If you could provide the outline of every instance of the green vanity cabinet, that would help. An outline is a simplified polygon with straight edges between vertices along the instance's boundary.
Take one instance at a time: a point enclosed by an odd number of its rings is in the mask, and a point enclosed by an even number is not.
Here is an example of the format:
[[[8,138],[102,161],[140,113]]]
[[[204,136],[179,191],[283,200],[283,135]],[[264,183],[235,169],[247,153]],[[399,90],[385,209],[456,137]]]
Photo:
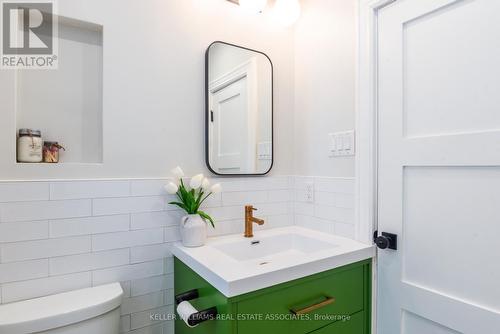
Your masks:
[[[217,334],[252,334],[256,333],[289,334],[370,334],[371,260],[367,260],[345,266],[231,298],[226,297],[183,263],[175,258],[175,295],[197,289],[200,297],[189,302],[199,311],[216,305],[218,314],[216,319],[203,322],[194,328],[188,328],[183,321],[178,319],[175,324],[176,334],[190,333]]]

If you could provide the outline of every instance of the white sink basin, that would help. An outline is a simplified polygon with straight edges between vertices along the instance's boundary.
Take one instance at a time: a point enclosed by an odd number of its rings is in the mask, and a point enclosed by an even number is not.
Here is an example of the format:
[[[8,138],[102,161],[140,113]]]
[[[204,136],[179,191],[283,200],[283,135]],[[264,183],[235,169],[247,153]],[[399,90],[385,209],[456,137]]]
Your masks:
[[[178,243],[172,249],[173,254],[226,296],[231,297],[257,290],[317,273],[373,257],[375,253],[375,247],[344,238],[295,226],[281,228],[256,231],[254,238],[245,238],[241,235],[234,235],[210,238],[205,246],[196,248],[187,248]]]
[[[337,247],[339,247],[333,243],[323,241],[296,233],[286,233],[259,238],[245,239],[237,241],[218,244],[211,246],[222,252],[226,255],[238,261],[268,262],[277,261],[282,258],[289,257],[296,257]]]

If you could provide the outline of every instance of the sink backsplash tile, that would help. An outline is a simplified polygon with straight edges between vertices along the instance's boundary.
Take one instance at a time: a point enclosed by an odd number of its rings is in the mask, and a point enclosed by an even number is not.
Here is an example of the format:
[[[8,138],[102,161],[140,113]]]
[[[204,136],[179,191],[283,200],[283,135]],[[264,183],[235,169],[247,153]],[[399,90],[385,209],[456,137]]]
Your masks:
[[[173,309],[173,269],[170,246],[179,239],[178,224],[183,213],[167,203],[174,198],[164,192],[163,187],[167,179],[131,179],[126,180],[51,181],[33,182],[0,182],[0,303],[6,303],[117,281],[121,281],[126,294],[122,311],[122,332],[133,331],[140,328],[153,332],[162,327],[171,328],[171,324],[149,321],[149,312],[165,312]],[[228,178],[217,180],[223,183],[223,192],[207,200],[206,208],[217,220],[217,229],[210,231],[211,235],[237,233],[243,230],[243,204],[253,203],[260,208],[259,213],[267,220],[264,229],[294,224],[291,188],[292,177],[280,176],[262,178]]]
[[[293,185],[294,205],[294,212],[295,224],[301,226],[354,239],[356,238],[355,213],[355,178],[317,177],[303,177],[297,176]],[[314,203],[309,203],[303,200],[305,198],[306,186],[312,183],[314,186]]]
[[[117,281],[122,282],[126,297],[122,309],[122,333],[142,329],[153,332],[160,328],[173,328],[171,323],[149,321],[149,313],[170,312],[173,308],[173,264],[170,246],[179,239],[178,226],[182,212],[167,204],[173,198],[164,192],[163,186],[168,179],[121,179],[112,180],[17,182],[0,182],[0,303],[6,303]],[[209,229],[211,235],[243,233],[244,204],[252,204],[258,208],[258,217],[266,220],[265,226],[256,226],[256,230],[297,224],[306,227],[354,238],[354,179],[287,176],[273,176],[260,178],[224,178],[213,181],[222,183],[223,192],[207,201],[205,208],[216,220],[216,229]],[[313,182],[315,186],[315,203],[304,203],[299,200],[307,182]]]

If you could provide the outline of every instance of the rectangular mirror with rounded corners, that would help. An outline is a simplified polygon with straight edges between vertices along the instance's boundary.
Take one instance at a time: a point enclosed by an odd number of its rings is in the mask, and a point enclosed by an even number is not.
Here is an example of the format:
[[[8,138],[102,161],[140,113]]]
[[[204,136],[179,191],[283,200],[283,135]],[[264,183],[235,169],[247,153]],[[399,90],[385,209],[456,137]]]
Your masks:
[[[271,170],[273,163],[273,65],[268,56],[261,52],[223,42],[213,42],[206,51],[206,162],[209,169],[217,175],[265,175]]]

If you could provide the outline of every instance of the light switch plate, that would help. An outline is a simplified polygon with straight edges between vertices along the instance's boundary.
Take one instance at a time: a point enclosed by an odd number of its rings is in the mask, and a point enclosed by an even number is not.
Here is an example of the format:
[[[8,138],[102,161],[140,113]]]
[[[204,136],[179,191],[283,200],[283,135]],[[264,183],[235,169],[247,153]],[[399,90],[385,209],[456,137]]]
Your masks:
[[[331,133],[329,135],[330,144],[329,147],[329,157],[351,156],[355,155],[355,130],[350,131]]]

